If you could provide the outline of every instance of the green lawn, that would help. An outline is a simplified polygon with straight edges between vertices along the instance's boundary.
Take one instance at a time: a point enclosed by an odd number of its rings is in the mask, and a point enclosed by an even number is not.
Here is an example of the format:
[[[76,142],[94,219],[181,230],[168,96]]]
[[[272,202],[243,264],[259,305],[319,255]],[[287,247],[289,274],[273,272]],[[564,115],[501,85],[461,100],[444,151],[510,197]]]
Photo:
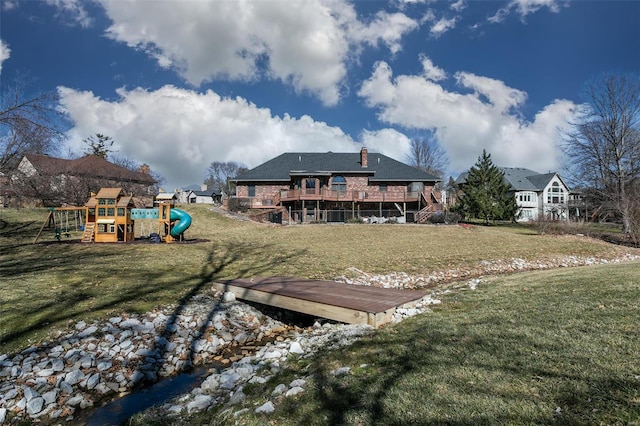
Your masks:
[[[638,253],[638,250],[618,247],[592,239],[578,237],[538,235],[528,227],[479,227],[400,225],[315,225],[282,227],[238,221],[220,215],[201,205],[189,205],[182,207],[193,215],[193,225],[187,232],[187,238],[207,241],[191,244],[89,244],[71,243],[65,238],[57,242],[52,231],[45,231],[37,244],[32,243],[48,212],[44,209],[0,209],[0,353],[12,352],[34,344],[74,321],[101,318],[124,312],[146,312],[157,306],[178,303],[181,299],[202,289],[212,280],[256,276],[282,275],[309,278],[331,279],[348,273],[351,266],[372,273],[402,272],[421,274],[460,268],[472,268],[481,261],[517,258],[542,260],[562,255],[615,257],[623,253]],[[81,238],[78,232],[71,239]]]
[[[191,419],[192,424],[387,424],[638,424],[640,408],[640,263],[560,269],[484,278],[477,291],[457,290],[443,296],[444,303],[432,312],[386,328],[348,348],[296,363],[265,387],[247,387],[247,408],[264,402],[264,391],[290,378],[302,376],[311,380],[302,396],[280,402],[271,418],[249,415],[237,419],[218,412]],[[36,344],[81,319],[87,321],[128,312],[144,312],[161,305],[176,304],[202,290],[214,279],[275,275],[330,279],[347,274],[352,267],[371,273],[405,272],[419,275],[448,270],[471,270],[482,262],[516,258],[542,261],[566,255],[614,258],[639,251],[583,237],[538,235],[533,228],[522,226],[481,227],[396,225],[316,225],[281,227],[233,220],[210,211],[206,206],[183,206],[195,219],[186,237],[205,241],[189,244],[85,244],[55,241],[52,231],[46,231],[39,244],[31,244],[47,214],[47,210],[0,210],[0,353],[10,353]],[[350,376],[334,377],[328,372],[344,365],[352,368]]]
[[[246,387],[247,401],[230,412],[204,413],[187,420],[188,424],[281,425],[447,425],[512,424],[637,425],[640,421],[640,265],[636,264],[610,265],[526,273],[483,280],[477,290],[456,290],[444,296],[444,303],[428,313],[386,328],[342,350],[319,354],[311,360],[292,361],[285,371],[266,384]],[[301,377],[308,379],[304,394],[289,398],[281,397],[271,415],[255,415],[252,410],[265,402],[275,386]],[[351,367],[350,375],[336,377],[329,372],[341,367]],[[231,413],[248,407],[250,412],[236,419]],[[137,424],[146,424],[142,416]]]

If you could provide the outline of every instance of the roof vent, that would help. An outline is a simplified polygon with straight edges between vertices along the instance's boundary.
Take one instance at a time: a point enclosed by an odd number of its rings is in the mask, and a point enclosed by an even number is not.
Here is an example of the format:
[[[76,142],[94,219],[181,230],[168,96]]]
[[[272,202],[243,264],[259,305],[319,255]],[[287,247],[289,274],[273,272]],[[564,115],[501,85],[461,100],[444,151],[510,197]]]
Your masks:
[[[301,156],[300,154],[298,158],[299,162],[301,162]]]

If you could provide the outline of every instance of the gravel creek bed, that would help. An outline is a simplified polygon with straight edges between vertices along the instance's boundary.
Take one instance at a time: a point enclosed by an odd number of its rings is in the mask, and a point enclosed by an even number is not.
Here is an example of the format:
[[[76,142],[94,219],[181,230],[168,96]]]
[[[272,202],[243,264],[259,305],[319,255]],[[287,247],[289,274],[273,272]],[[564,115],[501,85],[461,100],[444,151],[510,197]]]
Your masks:
[[[289,356],[308,357],[320,350],[328,350],[349,344],[374,330],[369,326],[316,321],[312,326],[300,327],[286,324],[260,312],[254,306],[236,301],[233,294],[211,290],[195,296],[183,306],[169,306],[141,315],[121,315],[94,323],[77,322],[69,329],[58,333],[54,340],[30,347],[17,354],[0,354],[0,424],[17,424],[24,421],[45,424],[65,424],[109,401],[126,396],[134,391],[198,366],[216,365],[200,384],[189,392],[161,404],[153,409],[158,415],[167,416],[204,410],[223,404],[233,411],[233,406],[244,399],[243,386],[249,383],[263,383],[285,366]],[[484,261],[468,268],[437,272],[429,275],[411,275],[401,272],[386,274],[370,274],[354,268],[335,280],[356,285],[370,285],[386,288],[430,288],[441,283],[460,282],[459,288],[475,289],[483,276],[531,270],[635,261],[640,260],[638,255],[627,254],[616,258],[560,257],[551,260],[530,262],[523,259]],[[304,392],[305,378],[301,377],[289,383],[280,384],[274,389],[271,400],[255,410],[266,413],[273,411],[279,398],[288,397]],[[394,321],[428,311],[431,305],[440,303],[438,288],[421,300],[397,310]],[[247,409],[232,412],[236,416],[242,415]],[[339,368],[334,374],[347,374]]]

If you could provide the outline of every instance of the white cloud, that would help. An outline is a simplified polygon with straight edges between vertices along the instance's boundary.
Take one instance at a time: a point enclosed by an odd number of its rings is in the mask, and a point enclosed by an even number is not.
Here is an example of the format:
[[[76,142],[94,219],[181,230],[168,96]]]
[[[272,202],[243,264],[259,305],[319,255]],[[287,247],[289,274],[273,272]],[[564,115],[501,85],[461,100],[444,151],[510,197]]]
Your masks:
[[[394,54],[400,50],[402,35],[418,27],[418,23],[401,13],[379,12],[368,25],[359,21],[353,5],[345,0],[265,1],[244,0],[224,1],[154,2],[151,8],[148,1],[120,1],[100,0],[112,23],[107,32],[108,36],[131,47],[143,50],[156,59],[161,67],[174,69],[187,81],[194,86],[216,79],[251,81],[266,77],[280,80],[293,86],[295,90],[316,96],[326,105],[332,106],[339,102],[346,72],[346,63],[362,43],[374,45],[382,41]]]
[[[5,0],[2,2],[1,9],[4,11],[9,11],[14,9],[17,8],[17,3],[14,1]]]
[[[84,28],[90,27],[93,21],[89,15],[85,8],[86,4],[86,0],[46,0],[46,3],[53,6],[66,16],[69,16],[77,24]]]
[[[444,33],[454,28],[458,19],[457,17],[448,19],[444,18],[440,19],[431,26],[430,31],[431,35],[436,38],[440,37]]]
[[[376,65],[370,78],[363,83],[359,93],[369,107],[378,108],[378,116],[381,121],[411,129],[432,129],[450,158],[450,170],[455,173],[467,169],[475,163],[483,148],[490,152],[495,163],[501,166],[526,167],[539,171],[556,170],[560,167],[560,128],[568,129],[567,121],[575,115],[576,104],[565,100],[557,100],[544,107],[530,122],[520,118],[519,109],[526,101],[526,93],[509,87],[501,81],[464,72],[458,72],[454,75],[458,83],[464,90],[460,92],[448,90],[425,75],[402,75],[394,77],[391,67],[384,61]]]
[[[89,91],[78,91],[64,87],[59,88],[61,104],[74,126],[68,133],[69,149],[78,153],[85,148],[81,141],[94,133],[102,133],[112,137],[116,143],[114,147],[118,154],[148,164],[167,179],[169,184],[181,186],[202,182],[206,168],[212,161],[238,161],[252,168],[286,151],[332,152],[356,152],[361,145],[339,129],[305,116],[297,118],[286,115],[282,117],[273,116],[269,109],[258,107],[242,98],[222,98],[212,90],[203,93],[169,86],[165,86],[155,91],[139,89],[128,91],[120,89],[118,101],[104,101]],[[404,136],[393,130],[364,133],[361,137],[371,148],[400,160],[404,154]]]
[[[464,0],[459,0],[452,4],[451,3],[450,9],[456,11],[456,12],[460,12],[466,8],[467,6],[466,1]]]
[[[410,139],[404,134],[392,129],[381,129],[383,130],[374,131],[364,130],[360,136],[362,143],[367,147],[370,152],[379,152],[397,160],[404,162],[409,151],[410,143]]]
[[[348,33],[352,41],[357,42],[365,42],[375,47],[380,39],[388,48],[394,54],[400,51],[402,47],[400,42],[404,34],[418,28],[420,23],[402,13],[396,13],[390,14],[381,10],[375,15],[375,19],[370,23],[366,25],[354,19],[348,28]]]
[[[521,105],[526,101],[527,96],[525,92],[508,87],[501,81],[486,77],[478,76],[465,72],[459,72],[454,75],[457,81],[462,87],[473,89],[475,93],[479,97],[485,96],[490,104],[494,106],[496,111],[502,114],[509,113],[511,109]]]
[[[10,57],[11,50],[10,49],[8,45],[4,41],[0,39],[0,74],[2,71],[2,63]]]
[[[436,18],[436,16],[433,10],[431,9],[427,9],[420,20],[420,24],[424,24],[425,23],[434,21]]]
[[[427,57],[423,53],[419,57],[422,64],[424,72],[424,77],[429,80],[435,81],[439,81],[443,80],[447,78],[446,72],[442,69],[434,65],[432,61]]]
[[[528,15],[546,7],[552,12],[557,13],[560,9],[560,0],[512,0],[507,5],[500,9],[492,16],[488,20],[489,22],[494,23],[503,22],[506,17],[513,12],[519,15],[522,20]]]

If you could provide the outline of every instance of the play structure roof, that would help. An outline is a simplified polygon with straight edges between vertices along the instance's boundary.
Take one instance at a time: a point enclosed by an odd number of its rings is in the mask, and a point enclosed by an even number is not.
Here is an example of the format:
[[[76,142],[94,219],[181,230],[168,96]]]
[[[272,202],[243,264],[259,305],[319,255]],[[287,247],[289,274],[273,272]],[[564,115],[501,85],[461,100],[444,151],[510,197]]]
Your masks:
[[[116,199],[119,197],[122,190],[121,188],[101,188],[95,198]]]

